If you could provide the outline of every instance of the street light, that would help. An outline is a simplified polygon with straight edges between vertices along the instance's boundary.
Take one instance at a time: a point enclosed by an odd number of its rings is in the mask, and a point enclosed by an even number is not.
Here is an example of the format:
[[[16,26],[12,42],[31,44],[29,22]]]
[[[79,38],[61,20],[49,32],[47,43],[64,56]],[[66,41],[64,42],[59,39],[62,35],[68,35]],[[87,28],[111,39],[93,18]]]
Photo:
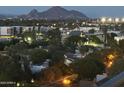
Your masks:
[[[64,78],[66,79],[63,79],[62,83],[65,85],[70,85],[71,84],[71,80]]]
[[[19,87],[20,85],[20,83],[17,83],[16,86]]]
[[[107,22],[106,21],[106,18],[104,17],[102,17],[100,21],[103,23]]]
[[[110,54],[108,55],[107,56],[107,68],[110,68],[112,66],[116,56],[116,54]]]
[[[111,23],[112,22],[112,18],[108,18],[108,22]]]
[[[102,22],[101,27],[102,30],[104,34],[105,39],[104,37],[104,46],[106,46],[107,42],[107,28],[105,22],[106,24],[106,18],[104,17],[101,18],[101,24]],[[109,20],[110,20],[110,19],[109,18]]]
[[[119,18],[115,18],[115,22],[118,23],[119,22]]]
[[[27,43],[31,44],[32,42],[32,38],[30,37],[25,37],[24,39]]]
[[[119,25],[118,24],[120,20],[119,18],[115,18],[115,30],[118,30]]]
[[[27,37],[27,40],[30,41],[32,40],[31,37]]]
[[[71,32],[67,32],[67,35],[71,34],[69,33]]]
[[[112,54],[110,54],[107,56],[109,60],[113,60],[115,56]]]
[[[121,20],[124,24],[124,18],[123,18]]]
[[[34,83],[34,79],[31,79],[31,83]]]

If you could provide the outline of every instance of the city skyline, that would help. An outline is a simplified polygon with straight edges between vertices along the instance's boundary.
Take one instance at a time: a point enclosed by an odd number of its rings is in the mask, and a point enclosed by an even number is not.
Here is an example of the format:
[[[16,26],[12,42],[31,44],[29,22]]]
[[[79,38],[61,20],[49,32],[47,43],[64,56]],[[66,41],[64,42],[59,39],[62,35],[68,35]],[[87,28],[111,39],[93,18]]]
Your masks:
[[[64,8],[68,10],[76,10],[87,15],[89,17],[94,18],[103,16],[118,17],[123,17],[124,15],[124,10],[123,12],[124,7],[122,6],[61,6]],[[36,9],[40,12],[46,11],[48,9],[52,7],[53,6],[1,6],[0,9],[0,14],[11,14],[16,15],[25,14],[29,13],[32,9]]]

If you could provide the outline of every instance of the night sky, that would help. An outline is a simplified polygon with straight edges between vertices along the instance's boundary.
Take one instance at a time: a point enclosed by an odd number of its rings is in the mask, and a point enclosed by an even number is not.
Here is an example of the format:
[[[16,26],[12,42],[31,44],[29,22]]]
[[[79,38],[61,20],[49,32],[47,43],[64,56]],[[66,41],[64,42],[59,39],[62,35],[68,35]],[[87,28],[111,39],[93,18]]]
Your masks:
[[[65,8],[69,10],[77,10],[85,14],[89,17],[93,17],[93,18],[97,17],[106,16],[110,17],[108,16],[115,17],[124,17],[124,6],[65,6],[67,7],[62,6]],[[32,9],[36,9],[40,12],[44,11],[50,8],[52,6],[0,6],[0,14],[12,14],[17,15],[22,14],[26,14],[32,10]]]

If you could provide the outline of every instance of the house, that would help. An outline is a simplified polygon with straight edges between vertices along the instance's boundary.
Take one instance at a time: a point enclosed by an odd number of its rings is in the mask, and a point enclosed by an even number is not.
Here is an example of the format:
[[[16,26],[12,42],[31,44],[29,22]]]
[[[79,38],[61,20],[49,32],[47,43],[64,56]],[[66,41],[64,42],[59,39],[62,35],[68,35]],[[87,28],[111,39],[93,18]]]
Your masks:
[[[83,31],[84,33],[88,33],[89,31],[89,30],[93,29],[98,32],[100,29],[100,27],[90,27],[86,26],[88,27],[83,27],[75,28],[74,31],[78,31],[76,30]]]
[[[12,40],[10,39],[14,38],[14,31],[12,27],[6,27],[2,26],[4,27],[0,27],[0,41]]]
[[[0,27],[0,36],[9,36],[14,34],[13,28],[11,27],[6,27],[2,26],[4,27]]]

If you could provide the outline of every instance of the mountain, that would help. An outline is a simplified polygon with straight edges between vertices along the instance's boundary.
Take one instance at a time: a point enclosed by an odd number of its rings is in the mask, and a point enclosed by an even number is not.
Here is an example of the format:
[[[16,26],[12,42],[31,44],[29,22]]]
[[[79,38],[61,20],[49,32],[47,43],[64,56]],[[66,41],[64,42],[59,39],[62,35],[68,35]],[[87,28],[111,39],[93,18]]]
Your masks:
[[[32,11],[25,15],[21,15],[17,17],[19,18],[28,19],[46,19],[50,20],[65,19],[77,19],[88,18],[86,15],[77,11],[73,10],[70,11],[58,6],[54,6],[56,7],[53,7],[43,12],[39,12],[35,9],[32,10]]]

